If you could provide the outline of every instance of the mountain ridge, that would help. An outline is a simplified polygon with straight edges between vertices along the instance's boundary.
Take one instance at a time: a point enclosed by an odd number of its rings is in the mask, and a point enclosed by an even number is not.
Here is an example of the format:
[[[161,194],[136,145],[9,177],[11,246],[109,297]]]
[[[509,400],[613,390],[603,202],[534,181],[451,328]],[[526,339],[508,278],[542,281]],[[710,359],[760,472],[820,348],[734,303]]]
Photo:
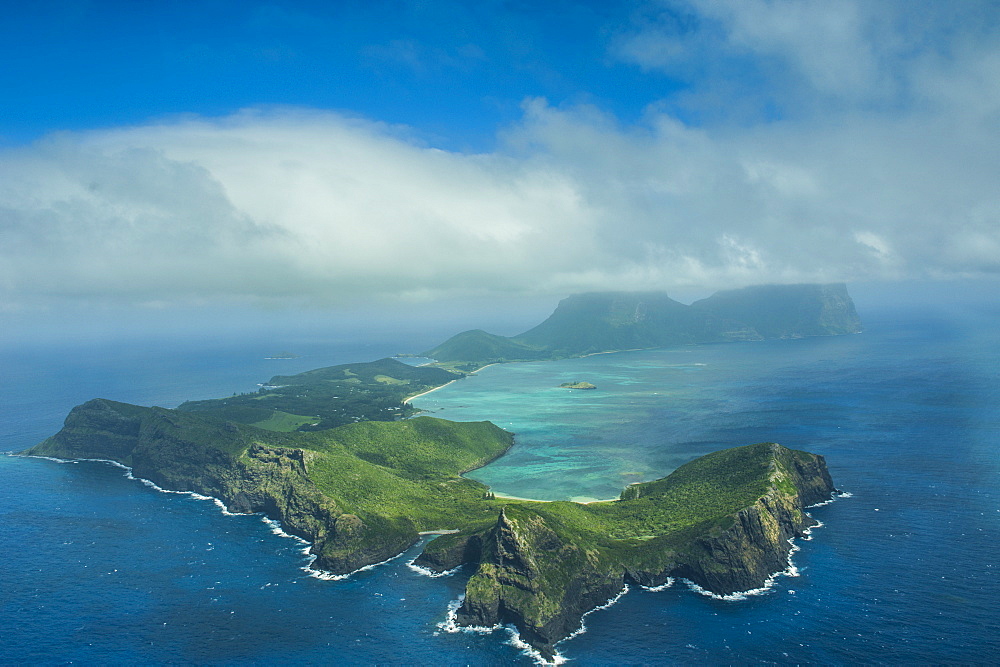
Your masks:
[[[645,349],[687,344],[760,340],[855,333],[862,330],[860,318],[844,284],[762,285],[718,292],[689,306],[672,299],[664,292],[591,292],[572,295],[562,300],[548,318],[528,331],[511,337],[500,336],[480,330],[463,331],[422,354],[441,363],[474,365],[510,361],[530,361],[584,356],[590,354],[631,349]]]

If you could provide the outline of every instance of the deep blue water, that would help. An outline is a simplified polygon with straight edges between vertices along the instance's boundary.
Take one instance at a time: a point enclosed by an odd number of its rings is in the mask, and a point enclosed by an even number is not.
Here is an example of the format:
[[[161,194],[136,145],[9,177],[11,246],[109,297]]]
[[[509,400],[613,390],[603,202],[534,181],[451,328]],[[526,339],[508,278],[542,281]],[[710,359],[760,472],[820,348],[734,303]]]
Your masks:
[[[719,448],[767,440],[824,454],[837,486],[853,495],[812,511],[824,524],[794,557],[801,576],[780,578],[768,593],[736,602],[709,599],[678,585],[660,592],[633,590],[612,607],[587,616],[587,632],[561,645],[562,654],[579,664],[794,663],[995,663],[999,649],[997,549],[1000,536],[1000,321],[987,314],[968,312],[956,317],[865,314],[867,330],[862,335],[605,355],[578,360],[492,367],[417,400],[418,405],[452,419],[491,418],[519,434],[511,454],[475,474],[500,493],[537,498],[614,496],[625,482],[658,477],[696,455]],[[307,577],[299,543],[277,535],[256,516],[226,516],[210,501],[156,492],[107,465],[0,456],[0,663],[312,663],[507,664],[529,661],[500,634],[484,635],[442,633],[437,626],[463,587],[463,575],[430,580],[405,567],[412,553],[340,582]],[[0,450],[21,450],[57,430],[69,407],[95,396],[170,407],[184,400],[249,390],[272,375],[407,350],[398,344],[317,343],[299,344],[300,360],[267,361],[263,356],[292,346],[240,344],[226,347],[178,343],[22,349],[0,352]],[[563,391],[557,384],[579,378],[599,385],[596,391]]]

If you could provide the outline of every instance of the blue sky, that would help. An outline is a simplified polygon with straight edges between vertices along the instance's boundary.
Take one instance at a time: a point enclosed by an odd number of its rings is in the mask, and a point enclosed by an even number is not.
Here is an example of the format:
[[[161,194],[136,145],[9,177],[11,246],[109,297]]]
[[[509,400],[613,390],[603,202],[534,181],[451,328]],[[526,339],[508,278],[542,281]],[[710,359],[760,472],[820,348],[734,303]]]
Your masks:
[[[649,104],[665,98],[685,83],[665,74],[652,75],[609,54],[614,42],[645,16],[643,6],[625,3],[541,2],[133,2],[39,2],[8,8],[1,28],[4,62],[18,64],[4,69],[0,79],[7,109],[2,130],[7,143],[22,142],[59,129],[77,130],[138,123],[172,114],[223,115],[242,108],[265,105],[294,105],[335,110],[413,127],[434,143],[472,151],[492,148],[497,128],[519,119],[524,98],[542,96],[557,104],[593,103],[631,122]]]
[[[551,298],[582,290],[623,289],[709,290],[762,282],[995,280],[1000,262],[1000,4],[985,1],[857,0],[651,0],[647,2],[122,2],[69,0],[5,5],[0,31],[0,311],[15,319],[112,307],[137,313],[301,307],[332,310],[370,303],[394,305]]]

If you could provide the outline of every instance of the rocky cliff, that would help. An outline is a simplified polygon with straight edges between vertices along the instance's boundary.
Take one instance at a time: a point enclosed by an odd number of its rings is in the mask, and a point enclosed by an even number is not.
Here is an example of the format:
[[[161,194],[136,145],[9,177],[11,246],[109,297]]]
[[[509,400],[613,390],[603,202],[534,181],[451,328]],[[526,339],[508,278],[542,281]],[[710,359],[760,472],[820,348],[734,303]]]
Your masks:
[[[218,498],[234,513],[262,513],[281,522],[285,531],[312,542],[310,552],[316,556],[315,567],[339,575],[391,558],[415,543],[422,527],[404,512],[403,517],[387,511],[347,512],[335,498],[347,479],[328,480],[322,473],[336,455],[351,483],[383,468],[338,451],[317,435],[275,433],[236,423],[224,422],[181,411],[136,406],[97,398],[71,410],[60,432],[24,453],[31,455],[110,460],[132,467],[133,474],[169,490],[194,492]],[[388,499],[395,488],[392,477],[389,483],[366,485],[371,493]],[[509,446],[509,440],[502,440],[480,454],[491,458]],[[382,429],[413,430],[414,422],[381,425]],[[473,492],[481,495],[486,488],[468,480]],[[413,489],[400,480],[401,492],[413,496]],[[315,479],[323,478],[327,485],[322,490]],[[330,432],[343,438],[343,429]],[[454,503],[454,499],[445,497],[442,502]]]
[[[494,525],[475,534],[451,536],[439,546],[432,544],[417,562],[433,569],[448,569],[464,561],[476,567],[455,620],[460,625],[489,627],[513,623],[523,638],[549,660],[555,655],[555,644],[578,629],[583,614],[618,594],[627,582],[656,587],[671,577],[684,577],[713,593],[723,595],[759,588],[775,573],[787,568],[792,539],[816,523],[804,511],[804,507],[829,497],[835,491],[822,457],[768,443],[725,451],[692,463],[695,470],[679,469],[675,476],[631,488],[615,503],[571,507],[571,503],[512,504],[502,509]],[[678,509],[684,503],[698,501],[691,488],[720,481],[732,483],[744,492],[707,512]]]

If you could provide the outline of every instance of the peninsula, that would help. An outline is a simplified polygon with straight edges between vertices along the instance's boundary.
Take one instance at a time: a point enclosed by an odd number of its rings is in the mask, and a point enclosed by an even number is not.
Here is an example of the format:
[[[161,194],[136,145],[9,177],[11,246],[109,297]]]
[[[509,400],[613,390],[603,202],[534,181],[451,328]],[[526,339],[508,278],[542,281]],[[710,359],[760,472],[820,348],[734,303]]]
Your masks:
[[[683,577],[720,596],[759,587],[787,565],[791,539],[815,524],[803,509],[829,498],[835,489],[821,456],[764,443],[719,451],[689,462],[662,479],[626,487],[618,500],[586,504],[496,498],[488,487],[462,475],[503,455],[513,445],[514,436],[489,422],[457,423],[416,414],[407,398],[462,377],[462,372],[442,367],[413,367],[390,358],[271,378],[258,392],[164,409],[95,399],[73,408],[60,432],[23,453],[29,455],[115,461],[165,489],[194,492],[218,498],[233,512],[260,512],[281,521],[285,530],[311,542],[312,568],[343,575],[398,555],[428,533],[448,533],[428,542],[416,564],[440,573],[463,565],[472,573],[454,620],[458,625],[491,627],[511,623],[544,658],[553,658],[556,643],[575,632],[584,613],[618,594],[627,583],[658,587],[671,577]],[[796,286],[791,301],[769,306],[774,312],[791,313],[784,324],[766,325],[765,318],[751,316],[758,306],[727,303],[721,312],[743,312],[759,336],[849,332],[860,326],[845,290]],[[532,349],[552,356],[591,353],[597,343],[633,345],[636,333],[613,338],[574,328],[561,329],[576,336]],[[649,295],[571,296],[547,321],[565,322],[566,303],[600,303],[597,312],[619,312],[614,304],[648,304]],[[593,323],[597,331],[630,330],[651,319],[662,324],[662,312],[645,305],[621,324]],[[456,360],[479,367],[482,354]]]

